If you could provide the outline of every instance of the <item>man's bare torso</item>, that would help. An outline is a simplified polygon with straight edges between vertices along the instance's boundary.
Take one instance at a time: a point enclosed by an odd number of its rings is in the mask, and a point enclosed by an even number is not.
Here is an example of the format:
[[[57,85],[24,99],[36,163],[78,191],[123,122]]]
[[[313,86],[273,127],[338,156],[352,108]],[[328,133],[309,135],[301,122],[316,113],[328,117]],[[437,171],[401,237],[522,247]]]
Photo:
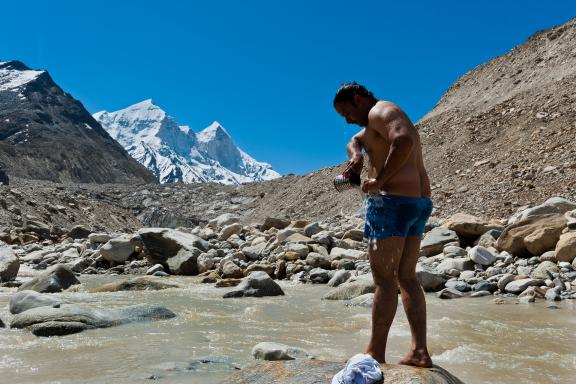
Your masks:
[[[418,197],[430,197],[430,187],[428,177],[425,170],[423,162],[420,138],[416,129],[410,121],[407,115],[401,111],[402,121],[406,125],[414,140],[414,145],[408,159],[398,171],[391,177],[383,188],[384,192],[395,195]],[[399,108],[395,105],[389,102],[379,100],[370,112],[368,126],[357,136],[369,159],[368,170],[368,176],[371,178],[376,178],[386,163],[389,153],[391,144],[386,136],[380,133],[384,130],[375,126],[379,122],[375,119],[370,118],[373,114],[378,113],[379,109],[388,108]]]

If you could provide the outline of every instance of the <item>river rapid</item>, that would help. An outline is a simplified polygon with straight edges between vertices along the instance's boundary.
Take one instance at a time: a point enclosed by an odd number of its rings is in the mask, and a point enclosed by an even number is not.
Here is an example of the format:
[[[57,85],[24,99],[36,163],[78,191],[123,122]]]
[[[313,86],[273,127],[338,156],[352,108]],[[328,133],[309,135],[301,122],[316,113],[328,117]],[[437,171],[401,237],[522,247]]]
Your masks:
[[[320,299],[330,288],[323,285],[295,285],[288,282],[280,282],[287,296],[259,298],[221,299],[226,289],[198,283],[196,278],[172,277],[167,280],[179,284],[184,288],[159,291],[100,293],[61,293],[65,301],[107,308],[144,303],[159,303],[179,315],[173,320],[131,324],[105,329],[99,329],[62,337],[39,338],[24,330],[0,329],[0,375],[6,383],[144,383],[148,382],[175,383],[217,383],[234,369],[252,362],[251,348],[261,341],[271,341],[301,347],[319,359],[342,361],[363,350],[369,338],[370,308],[347,307],[340,301],[325,301]],[[427,294],[429,346],[434,361],[467,383],[575,383],[576,376],[576,302],[571,300],[558,303],[556,309],[551,309],[542,301],[532,304],[515,304],[512,298],[508,304],[495,304],[491,297],[442,300]],[[408,323],[400,306],[389,337],[388,362],[395,362],[408,350],[410,338]],[[8,302],[13,289],[0,290],[0,318],[9,323]],[[82,276],[81,281],[88,286],[95,286],[122,278],[117,276]],[[199,364],[198,359],[208,358],[213,363]]]

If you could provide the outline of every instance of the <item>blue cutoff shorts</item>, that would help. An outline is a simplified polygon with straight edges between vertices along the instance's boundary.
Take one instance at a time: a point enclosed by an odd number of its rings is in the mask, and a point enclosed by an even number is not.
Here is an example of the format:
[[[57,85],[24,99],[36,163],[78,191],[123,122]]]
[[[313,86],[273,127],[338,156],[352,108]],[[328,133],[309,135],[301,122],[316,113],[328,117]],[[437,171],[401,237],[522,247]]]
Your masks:
[[[424,232],[426,223],[432,211],[432,199],[393,195],[370,195],[367,200],[365,229],[364,230],[364,238],[371,240],[382,240],[394,236],[402,237],[415,236],[421,237]]]

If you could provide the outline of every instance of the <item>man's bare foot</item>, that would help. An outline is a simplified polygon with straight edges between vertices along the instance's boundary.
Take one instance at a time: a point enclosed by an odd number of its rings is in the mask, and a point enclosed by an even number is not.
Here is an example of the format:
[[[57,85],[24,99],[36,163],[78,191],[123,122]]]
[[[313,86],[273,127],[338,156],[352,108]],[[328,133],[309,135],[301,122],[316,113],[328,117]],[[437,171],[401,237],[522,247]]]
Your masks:
[[[428,368],[432,367],[432,361],[428,352],[426,349],[417,349],[412,351],[399,361],[399,364],[419,367]]]

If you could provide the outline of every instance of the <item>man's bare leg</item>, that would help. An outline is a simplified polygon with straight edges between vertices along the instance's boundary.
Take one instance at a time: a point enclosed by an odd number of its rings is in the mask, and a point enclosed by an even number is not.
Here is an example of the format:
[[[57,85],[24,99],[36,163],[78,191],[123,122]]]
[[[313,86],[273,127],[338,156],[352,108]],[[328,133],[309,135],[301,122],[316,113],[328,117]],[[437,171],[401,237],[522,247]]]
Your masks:
[[[432,361],[427,349],[426,330],[426,307],[425,298],[421,287],[416,277],[415,269],[417,261],[419,257],[420,243],[420,237],[411,236],[406,238],[404,249],[399,268],[398,279],[403,304],[410,326],[412,336],[411,347],[411,351],[398,363],[402,364],[423,367],[432,367]]]
[[[383,240],[369,243],[369,255],[372,272],[375,284],[375,290],[374,301],[372,311],[372,334],[366,352],[376,360],[381,363],[385,363],[385,355],[388,333],[395,315],[398,303],[398,285],[397,280],[398,270],[402,256],[405,238],[399,237],[390,237]]]

